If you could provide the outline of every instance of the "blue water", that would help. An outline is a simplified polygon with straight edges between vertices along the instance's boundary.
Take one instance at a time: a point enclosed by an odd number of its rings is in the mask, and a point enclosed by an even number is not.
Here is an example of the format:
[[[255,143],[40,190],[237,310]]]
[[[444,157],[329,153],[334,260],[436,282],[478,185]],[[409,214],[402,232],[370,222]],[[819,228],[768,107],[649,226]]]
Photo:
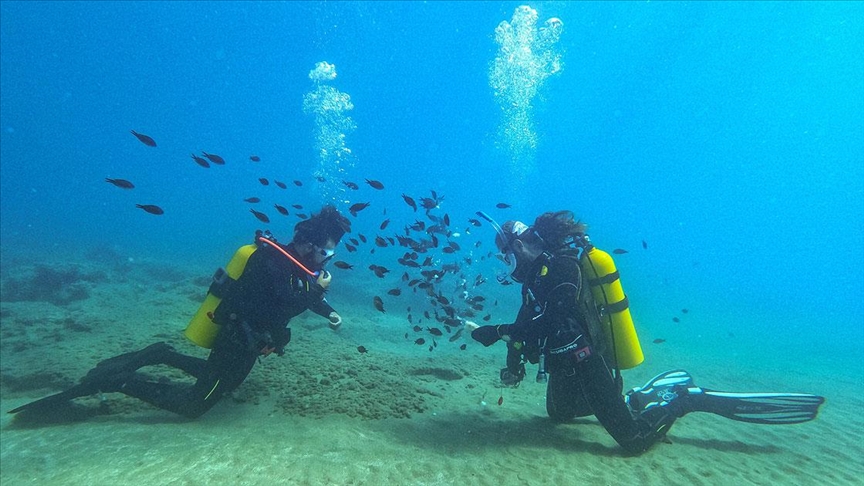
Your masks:
[[[529,222],[545,210],[571,209],[588,224],[594,241],[603,248],[630,250],[617,259],[633,296],[644,307],[671,313],[696,302],[705,311],[754,310],[776,318],[760,330],[814,342],[859,343],[848,351],[858,352],[864,333],[864,60],[864,4],[848,2],[532,3],[541,21],[555,16],[565,23],[558,46],[564,68],[544,82],[530,112],[538,143],[530,157],[516,160],[502,148],[497,130],[502,116],[489,84],[489,67],[497,52],[494,27],[511,17],[519,3],[439,2],[216,2],[0,2],[2,45],[0,52],[0,226],[3,250],[114,245],[131,254],[190,259],[215,268],[261,224],[249,212],[250,206],[266,212],[274,222],[267,227],[287,241],[298,212],[309,213],[329,201],[311,175],[320,168],[312,117],[302,111],[303,95],[314,87],[307,74],[321,60],[338,66],[334,87],[350,95],[356,129],[345,137],[353,155],[343,177],[362,186],[335,202],[343,210],[356,201],[373,203],[354,220],[354,233],[377,234],[380,221],[390,217],[394,233],[416,218],[399,195],[429,196],[431,189],[446,197],[435,214],[448,214],[461,233],[476,210]],[[372,262],[398,267],[389,248],[374,255],[339,255],[362,269]],[[228,164],[202,169],[189,156],[204,151],[221,155]],[[461,237],[465,247],[482,238],[489,249],[492,233],[486,226]],[[102,182],[105,177],[130,179],[137,187],[128,192]],[[304,205],[287,219],[273,211],[272,203]],[[166,215],[153,217],[134,204],[158,204]],[[156,149],[138,142],[130,129],[155,138]],[[288,190],[259,184],[258,177],[288,182]],[[375,192],[363,179],[381,180],[387,188]],[[255,207],[242,201],[254,195],[264,201]],[[476,270],[491,273],[492,264],[480,262]],[[799,320],[784,330],[785,319]]]

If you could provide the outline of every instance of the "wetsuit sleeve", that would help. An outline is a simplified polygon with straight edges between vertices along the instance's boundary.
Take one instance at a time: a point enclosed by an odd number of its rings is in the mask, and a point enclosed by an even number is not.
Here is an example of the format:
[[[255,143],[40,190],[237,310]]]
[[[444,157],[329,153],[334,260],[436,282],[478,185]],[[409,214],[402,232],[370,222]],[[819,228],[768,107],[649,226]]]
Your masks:
[[[525,305],[523,305],[518,312],[517,317],[514,323],[501,325],[498,330],[499,335],[509,335],[512,341],[524,341],[529,339],[530,335],[529,336],[530,327],[532,324],[530,309]]]
[[[335,312],[335,309],[327,302],[322,293],[322,298],[314,302],[310,306],[310,310],[319,315],[325,317],[329,317],[330,313]]]

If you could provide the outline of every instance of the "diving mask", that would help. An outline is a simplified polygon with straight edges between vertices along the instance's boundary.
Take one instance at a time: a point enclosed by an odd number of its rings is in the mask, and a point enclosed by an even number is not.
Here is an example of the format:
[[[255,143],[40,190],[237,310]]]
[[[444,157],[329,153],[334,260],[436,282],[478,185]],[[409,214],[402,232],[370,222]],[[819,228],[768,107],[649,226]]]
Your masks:
[[[496,274],[496,279],[501,283],[511,278],[517,267],[517,262],[516,257],[512,249],[511,244],[514,240],[527,231],[530,228],[522,222],[513,220],[505,222],[503,227],[500,225],[485,212],[479,211],[476,214],[490,223],[497,233],[495,242],[499,252],[497,256],[507,267]]]

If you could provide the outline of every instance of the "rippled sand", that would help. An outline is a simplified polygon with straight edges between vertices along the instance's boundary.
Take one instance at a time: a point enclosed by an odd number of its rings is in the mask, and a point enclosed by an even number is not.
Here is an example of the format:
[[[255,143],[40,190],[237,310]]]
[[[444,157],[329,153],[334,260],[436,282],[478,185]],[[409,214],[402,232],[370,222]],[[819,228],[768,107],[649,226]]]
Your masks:
[[[266,357],[237,392],[199,420],[189,421],[117,394],[79,399],[76,417],[55,418],[54,423],[21,421],[5,413],[0,418],[0,484],[25,484],[573,484],[580,480],[592,484],[859,484],[864,473],[862,371],[829,361],[805,366],[793,356],[774,356],[769,366],[673,346],[650,348],[648,363],[625,374],[626,385],[634,387],[661,370],[683,366],[690,370],[697,382],[723,389],[742,383],[763,391],[805,391],[824,395],[829,399],[818,421],[794,426],[760,426],[734,422],[707,414],[689,414],[672,428],[668,441],[637,457],[627,457],[592,417],[556,427],[545,418],[544,388],[528,380],[519,389],[498,389],[496,379],[504,348],[485,349],[469,341],[466,351],[444,339],[432,353],[405,338],[401,316],[378,314],[346,297],[339,307],[347,323],[337,335],[314,316],[294,321],[294,338],[285,357]],[[45,300],[7,301],[2,302],[0,406],[4,411],[68,386],[101,359],[163,339],[188,353],[207,354],[184,340],[181,333],[207,285],[197,274],[152,262],[126,268],[121,261],[99,276],[101,266],[85,261],[77,265],[77,281],[87,292],[86,299],[70,290]],[[21,276],[27,263],[7,259],[3,279]],[[358,344],[370,349],[365,355],[357,351]]]

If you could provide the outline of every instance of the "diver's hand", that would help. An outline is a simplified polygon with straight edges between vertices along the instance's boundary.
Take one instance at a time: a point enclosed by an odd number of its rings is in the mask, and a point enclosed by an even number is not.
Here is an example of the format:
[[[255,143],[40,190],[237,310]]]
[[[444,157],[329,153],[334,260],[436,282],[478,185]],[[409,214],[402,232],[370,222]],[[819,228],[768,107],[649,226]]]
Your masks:
[[[506,341],[510,340],[509,334],[507,335],[510,325],[503,324],[505,325],[491,326],[493,325],[484,326],[480,326],[473,330],[471,334],[472,338],[487,347],[502,339]]]
[[[468,320],[463,321],[464,325],[464,329],[469,332],[472,332],[480,327],[479,325],[472,321]]]
[[[333,331],[337,330],[341,327],[342,321],[342,317],[335,311],[330,313],[328,317],[329,321],[329,326]]]
[[[321,270],[317,279],[316,283],[326,290],[328,288],[331,282],[332,276],[330,273],[325,270]]]
[[[500,370],[500,378],[501,382],[504,386],[508,386],[517,387],[521,382],[525,375],[525,369],[524,364],[520,364],[514,371],[512,371],[506,367]]]

